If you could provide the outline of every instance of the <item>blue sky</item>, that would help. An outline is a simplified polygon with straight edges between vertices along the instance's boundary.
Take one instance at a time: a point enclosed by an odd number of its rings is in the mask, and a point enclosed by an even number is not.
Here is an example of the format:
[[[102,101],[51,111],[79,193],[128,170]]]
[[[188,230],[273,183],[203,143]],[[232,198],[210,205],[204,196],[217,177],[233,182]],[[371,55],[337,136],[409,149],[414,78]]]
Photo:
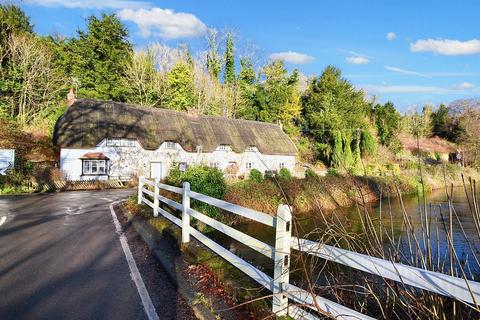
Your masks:
[[[480,27],[478,20],[480,9],[480,1],[410,1],[376,1],[332,0],[322,1],[181,1],[73,0],[25,0],[18,3],[31,18],[37,32],[41,34],[59,33],[68,36],[74,35],[77,28],[84,28],[86,16],[103,12],[116,12],[128,27],[132,41],[138,49],[154,41],[174,46],[180,43],[187,43],[195,50],[205,50],[205,32],[210,28],[235,31],[239,55],[253,50],[260,61],[279,58],[287,59],[289,69],[297,68],[307,76],[317,75],[329,64],[337,65],[354,85],[365,90],[370,95],[375,95],[380,102],[391,100],[402,110],[420,107],[426,103],[436,104],[453,100],[480,96]]]

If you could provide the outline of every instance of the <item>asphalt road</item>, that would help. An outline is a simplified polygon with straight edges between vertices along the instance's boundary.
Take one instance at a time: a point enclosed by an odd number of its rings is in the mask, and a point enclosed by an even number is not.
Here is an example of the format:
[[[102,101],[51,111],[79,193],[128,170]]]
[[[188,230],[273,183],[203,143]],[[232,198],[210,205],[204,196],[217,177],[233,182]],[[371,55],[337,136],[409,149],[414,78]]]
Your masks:
[[[133,191],[121,190],[86,191],[6,197],[0,195],[0,217],[7,216],[6,222],[0,226],[0,319],[146,319],[140,296],[130,275],[129,268],[113,223],[109,208],[111,202],[128,196]]]

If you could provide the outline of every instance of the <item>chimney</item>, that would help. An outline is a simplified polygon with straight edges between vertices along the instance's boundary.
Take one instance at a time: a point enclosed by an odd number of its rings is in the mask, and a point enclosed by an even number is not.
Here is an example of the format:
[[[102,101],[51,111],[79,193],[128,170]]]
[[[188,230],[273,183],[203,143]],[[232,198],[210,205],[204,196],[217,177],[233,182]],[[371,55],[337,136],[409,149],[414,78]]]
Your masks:
[[[67,107],[69,107],[74,103],[76,99],[75,98],[75,93],[73,88],[70,88],[69,93],[67,95]]]

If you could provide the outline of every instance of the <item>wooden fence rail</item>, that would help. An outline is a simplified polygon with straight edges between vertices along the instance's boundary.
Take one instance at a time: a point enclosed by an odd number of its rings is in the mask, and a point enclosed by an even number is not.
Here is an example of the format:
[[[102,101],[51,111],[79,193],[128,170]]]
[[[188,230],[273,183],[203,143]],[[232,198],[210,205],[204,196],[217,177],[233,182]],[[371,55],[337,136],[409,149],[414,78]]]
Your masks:
[[[319,319],[315,313],[337,319],[375,319],[289,283],[290,263],[290,253],[291,249],[332,261],[358,270],[452,298],[478,306],[480,299],[480,283],[398,263],[291,236],[292,222],[291,208],[280,204],[275,217],[192,191],[188,182],[183,184],[183,189],[160,183],[157,179],[153,181],[140,176],[138,191],[138,204],[144,203],[151,207],[155,216],[160,214],[182,229],[182,242],[187,244],[192,236],[261,285],[273,293],[272,312],[279,316],[288,315],[295,319]],[[190,204],[191,198],[261,223],[275,229],[275,245],[271,246],[253,237],[222,223],[191,208]],[[190,216],[251,248],[273,260],[274,273],[273,278],[190,226]],[[159,194],[162,189],[183,196],[180,203]],[[181,219],[158,206],[161,202],[181,212]],[[314,314],[308,311],[315,310]]]

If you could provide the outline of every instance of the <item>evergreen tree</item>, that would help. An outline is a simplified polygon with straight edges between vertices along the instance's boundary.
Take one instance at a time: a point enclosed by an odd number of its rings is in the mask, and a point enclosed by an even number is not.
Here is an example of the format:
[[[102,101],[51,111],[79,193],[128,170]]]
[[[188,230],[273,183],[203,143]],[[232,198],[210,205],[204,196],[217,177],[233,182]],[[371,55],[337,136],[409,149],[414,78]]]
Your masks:
[[[186,61],[179,61],[167,75],[167,89],[166,108],[176,110],[187,110],[188,108],[192,108],[196,106],[196,102],[194,82],[193,72],[191,67]]]
[[[301,112],[300,98],[298,90],[298,71],[295,71],[289,76],[283,61],[278,60],[272,62],[263,68],[262,75],[265,80],[257,85],[256,96],[256,101],[257,115],[256,120],[267,122],[276,122],[281,121],[286,128],[293,126],[293,120],[300,116]]]
[[[235,73],[234,52],[234,44],[233,35],[230,33],[228,33],[226,41],[225,59],[224,78],[224,83],[230,85],[234,84],[235,80]]]
[[[383,145],[389,146],[398,133],[400,125],[400,115],[394,106],[392,102],[388,102],[382,105],[378,104],[374,109],[375,117],[375,122],[377,129],[378,134],[380,141]]]
[[[128,32],[126,28],[114,14],[110,15],[102,14],[101,19],[94,16],[88,17],[88,32],[78,30],[78,37],[71,40],[68,45],[71,50],[71,56],[68,62],[70,65],[70,75],[78,79],[80,84],[78,92],[80,96],[120,101],[125,101],[127,97],[128,87],[123,80],[125,73],[125,66],[130,60],[133,52],[132,47],[128,40]]]
[[[3,52],[7,47],[6,43],[12,34],[20,34],[24,33],[33,34],[33,27],[28,16],[18,7],[14,5],[10,4],[0,4],[0,58]]]
[[[207,69],[210,75],[216,80],[218,80],[222,65],[219,55],[218,50],[217,36],[218,34],[216,29],[210,29],[207,40],[209,48],[207,55]]]
[[[237,88],[239,91],[240,99],[238,107],[236,114],[236,117],[249,120],[255,120],[257,116],[255,105],[255,96],[256,92],[255,81],[255,72],[252,64],[250,60],[245,58],[240,59],[241,69],[238,76],[237,81]]]
[[[329,145],[333,151],[332,155],[325,159],[327,163],[338,166],[341,163],[349,165],[351,154],[352,135],[359,130],[365,130],[368,126],[369,106],[365,99],[362,91],[357,90],[346,80],[342,78],[340,70],[332,66],[330,66],[325,69],[320,77],[311,80],[302,98],[303,114],[303,124],[305,128],[315,139],[318,145],[322,146]],[[321,154],[325,155],[324,150],[329,150],[323,146]],[[338,147],[341,142],[343,147]]]

